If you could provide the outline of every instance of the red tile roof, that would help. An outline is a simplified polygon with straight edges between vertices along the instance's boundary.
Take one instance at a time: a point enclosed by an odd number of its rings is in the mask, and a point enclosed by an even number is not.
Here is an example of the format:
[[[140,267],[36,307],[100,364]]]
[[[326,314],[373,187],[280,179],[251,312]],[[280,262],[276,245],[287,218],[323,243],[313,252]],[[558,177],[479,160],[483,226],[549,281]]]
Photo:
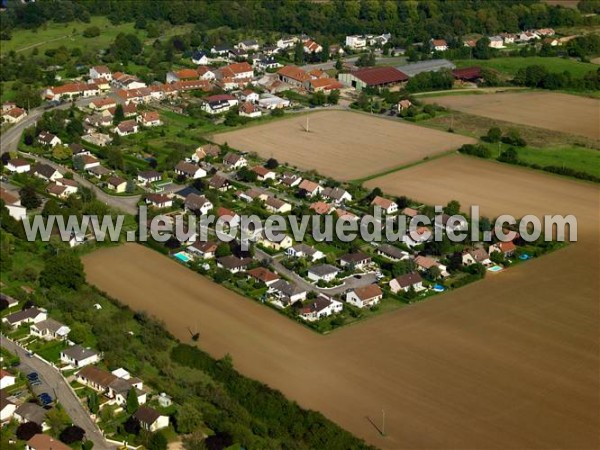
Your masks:
[[[470,67],[458,69],[454,69],[452,72],[454,78],[462,80],[471,80],[481,78],[481,68],[476,66]]]
[[[408,76],[394,67],[370,67],[351,72],[351,74],[368,85],[373,85],[373,86],[391,83],[408,81]]]

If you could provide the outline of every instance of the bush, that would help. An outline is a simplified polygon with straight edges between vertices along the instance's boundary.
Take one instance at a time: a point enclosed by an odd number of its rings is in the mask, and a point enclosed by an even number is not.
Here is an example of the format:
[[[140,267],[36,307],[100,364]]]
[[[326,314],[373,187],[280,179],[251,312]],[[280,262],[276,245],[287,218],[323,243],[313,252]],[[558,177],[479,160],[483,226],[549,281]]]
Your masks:
[[[60,434],[59,439],[66,444],[70,444],[82,441],[85,435],[85,431],[81,428],[75,425],[73,425],[64,429]]]
[[[42,433],[42,429],[41,426],[34,422],[26,422],[21,424],[20,424],[16,431],[16,435],[19,440],[27,441],[37,434]]]
[[[486,147],[480,144],[466,144],[462,146],[457,150],[461,153],[470,155],[482,158],[491,158],[491,151]]]
[[[100,28],[96,26],[90,26],[83,31],[83,36],[86,38],[91,38],[96,37],[100,35]]]

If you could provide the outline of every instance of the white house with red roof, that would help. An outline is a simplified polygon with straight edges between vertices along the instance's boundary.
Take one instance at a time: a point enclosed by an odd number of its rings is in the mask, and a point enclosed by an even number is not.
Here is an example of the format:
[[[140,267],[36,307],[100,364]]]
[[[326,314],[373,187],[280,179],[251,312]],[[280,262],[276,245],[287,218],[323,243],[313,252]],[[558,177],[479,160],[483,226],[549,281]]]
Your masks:
[[[137,117],[137,121],[142,125],[147,127],[151,127],[158,126],[162,125],[163,123],[158,112],[156,111],[148,111],[144,112]]]
[[[24,119],[27,115],[27,113],[23,108],[15,107],[3,113],[2,116],[3,121],[7,123],[17,123]]]
[[[26,159],[16,158],[8,161],[5,167],[11,172],[18,173],[25,173],[30,171],[31,167],[30,163]]]
[[[110,82],[113,80],[113,75],[109,68],[103,64],[99,66],[94,66],[89,69],[89,75],[90,79],[94,80],[103,79]]]
[[[0,369],[0,389],[4,389],[15,384],[16,382],[16,377],[10,373],[3,369]]]

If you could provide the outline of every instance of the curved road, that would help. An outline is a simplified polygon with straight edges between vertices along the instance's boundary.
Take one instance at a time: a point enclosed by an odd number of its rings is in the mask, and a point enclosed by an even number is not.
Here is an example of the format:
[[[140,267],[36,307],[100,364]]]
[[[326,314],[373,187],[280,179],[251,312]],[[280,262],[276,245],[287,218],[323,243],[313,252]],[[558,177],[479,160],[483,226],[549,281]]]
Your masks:
[[[0,154],[11,151],[16,151],[21,135],[25,128],[35,125],[36,121],[45,112],[54,109],[66,109],[70,107],[72,103],[68,102],[49,109],[45,109],[41,107],[30,110],[27,117],[4,132],[0,135]],[[137,214],[137,204],[140,199],[139,195],[126,197],[109,195],[79,174],[74,173],[74,180],[80,184],[93,190],[99,200],[114,208],[133,215]],[[57,168],[62,173],[66,172],[67,168],[59,165],[43,157],[27,153],[19,152],[23,155],[36,161],[45,163]],[[93,100],[102,97],[89,97],[79,99],[75,101],[75,106],[86,106]]]

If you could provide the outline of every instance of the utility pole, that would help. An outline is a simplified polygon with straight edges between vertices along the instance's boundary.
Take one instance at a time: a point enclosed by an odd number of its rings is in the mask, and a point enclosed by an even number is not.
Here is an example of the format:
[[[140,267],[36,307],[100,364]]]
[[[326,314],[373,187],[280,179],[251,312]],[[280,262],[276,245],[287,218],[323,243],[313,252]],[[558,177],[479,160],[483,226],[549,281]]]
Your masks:
[[[385,412],[383,408],[382,409],[382,427],[381,432],[382,436],[385,436]]]
[[[307,114],[306,130],[307,133],[309,133],[309,118]]]

